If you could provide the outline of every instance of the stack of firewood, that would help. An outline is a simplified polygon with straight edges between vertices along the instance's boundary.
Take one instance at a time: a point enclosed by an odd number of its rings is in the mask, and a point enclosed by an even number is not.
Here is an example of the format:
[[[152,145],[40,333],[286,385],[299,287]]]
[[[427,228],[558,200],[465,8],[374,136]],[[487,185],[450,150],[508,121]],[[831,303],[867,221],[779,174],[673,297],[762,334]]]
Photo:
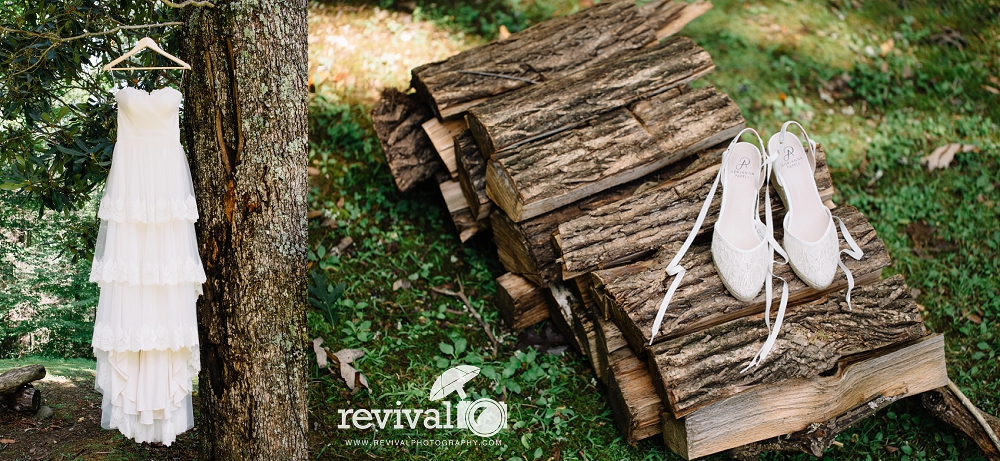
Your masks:
[[[908,287],[900,276],[880,280],[881,270],[891,261],[873,227],[856,208],[831,203],[834,189],[821,147],[814,177],[827,206],[842,219],[865,253],[861,260],[845,259],[857,282],[850,310],[845,301],[847,281],[842,272],[829,288],[818,292],[797,279],[788,266],[776,266],[777,275],[789,280],[789,307],[776,345],[762,365],[741,373],[767,337],[763,294],[749,303],[732,298],[713,269],[708,238],[718,213],[719,195],[684,263],[689,270],[651,344],[651,324],[670,281],[664,269],[690,231],[718,170],[723,149],[746,124],[734,100],[710,86],[694,88],[688,84],[714,69],[710,55],[691,40],[673,34],[712,6],[708,4],[661,1],[638,7],[630,2],[609,2],[538,25],[506,38],[412,70],[412,94],[387,89],[371,116],[397,186],[405,192],[428,180],[437,182],[462,241],[489,227],[507,273],[499,278],[495,304],[507,325],[517,331],[549,318],[590,361],[597,378],[606,385],[608,402],[628,443],[659,435],[673,451],[690,459],[725,450],[748,457],[761,450],[803,450],[819,456],[842,429],[898,399],[947,386],[942,336],[927,333]],[[774,222],[782,223],[783,203],[773,199]]]

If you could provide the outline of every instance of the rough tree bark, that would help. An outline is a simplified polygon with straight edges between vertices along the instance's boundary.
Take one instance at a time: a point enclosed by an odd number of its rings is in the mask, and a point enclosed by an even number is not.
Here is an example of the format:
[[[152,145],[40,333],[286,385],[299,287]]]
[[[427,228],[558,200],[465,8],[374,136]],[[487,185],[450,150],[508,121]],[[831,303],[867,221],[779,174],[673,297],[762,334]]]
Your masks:
[[[682,417],[709,403],[731,396],[757,385],[783,382],[796,378],[817,376],[836,369],[837,362],[847,356],[908,342],[927,335],[922,319],[903,277],[898,275],[854,290],[851,309],[847,308],[844,298],[846,290],[820,300],[791,307],[786,314],[778,338],[768,358],[754,369],[743,371],[767,338],[768,330],[763,321],[763,314],[742,318],[654,345],[649,352],[649,362],[657,389],[676,417]]]
[[[186,8],[181,41],[181,57],[195,69],[184,77],[184,131],[200,213],[197,229],[200,250],[208,277],[198,308],[202,371],[198,382],[201,417],[199,459],[271,459],[298,460],[307,458],[306,332],[307,176],[307,26],[305,1],[249,2],[221,0],[212,8]]]
[[[531,218],[663,168],[709,146],[731,139],[746,124],[739,109],[729,97],[711,87],[692,90],[685,85],[612,111],[582,126],[496,154],[490,160],[486,173],[487,191],[490,198],[516,222]]]
[[[629,265],[591,273],[594,294],[604,313],[610,314],[631,346],[640,353],[650,343],[651,327],[663,297],[671,281],[664,270],[683,242],[673,242],[663,247],[653,258]],[[679,337],[696,330],[755,313],[763,311],[765,296],[762,291],[754,300],[743,302],[736,300],[723,285],[712,262],[709,243],[691,246],[682,263],[688,270],[664,316],[656,342]],[[833,215],[841,218],[864,253],[860,261],[844,256],[843,261],[852,272],[857,287],[878,280],[881,271],[890,261],[885,247],[872,226],[856,208],[844,205],[832,210]],[[831,285],[822,291],[810,288],[797,278],[788,265],[774,265],[775,275],[788,280],[788,304],[792,305],[846,288],[847,282],[843,271],[839,270]],[[780,228],[776,230],[775,238],[780,242],[783,234]],[[780,296],[780,287],[774,287]]]

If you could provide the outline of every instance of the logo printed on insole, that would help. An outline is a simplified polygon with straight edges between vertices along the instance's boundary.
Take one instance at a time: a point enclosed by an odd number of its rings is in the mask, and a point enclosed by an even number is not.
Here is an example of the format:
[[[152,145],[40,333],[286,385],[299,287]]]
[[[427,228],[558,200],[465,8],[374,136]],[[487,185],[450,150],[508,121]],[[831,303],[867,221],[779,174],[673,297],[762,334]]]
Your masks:
[[[797,167],[801,162],[802,157],[796,155],[795,150],[792,146],[786,146],[783,150],[782,162],[781,167],[784,169]]]
[[[747,157],[741,157],[735,167],[731,170],[731,174],[735,177],[740,178],[750,178],[755,174],[750,167],[750,159]]]

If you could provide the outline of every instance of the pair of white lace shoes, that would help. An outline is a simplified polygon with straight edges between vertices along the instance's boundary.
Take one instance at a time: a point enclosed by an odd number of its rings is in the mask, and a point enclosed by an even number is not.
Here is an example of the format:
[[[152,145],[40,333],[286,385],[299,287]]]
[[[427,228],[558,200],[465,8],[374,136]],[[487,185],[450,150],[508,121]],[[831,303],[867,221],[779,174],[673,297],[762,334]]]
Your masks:
[[[672,297],[686,271],[680,263],[702,225],[719,184],[723,186],[719,217],[715,225],[711,248],[714,263],[721,281],[735,298],[747,302],[757,297],[761,289],[765,287],[765,322],[769,330],[769,335],[763,346],[744,371],[762,362],[773,348],[787,306],[788,283],[782,278],[783,287],[774,328],[770,324],[770,308],[773,300],[772,285],[774,253],[778,253],[804,283],[819,291],[831,285],[838,266],[844,270],[848,283],[847,303],[850,307],[850,292],[854,284],[850,271],[841,261],[835,218],[839,222],[841,231],[850,249],[842,251],[857,260],[864,254],[850,235],[844,223],[822,203],[814,178],[816,164],[814,143],[799,122],[789,121],[782,125],[781,131],[771,137],[765,150],[766,156],[755,144],[739,141],[744,132],[752,132],[763,149],[765,144],[755,129],[745,128],[732,141],[722,156],[721,166],[692,231],[666,269],[668,276],[676,276],[663,299],[653,325],[650,344],[659,330],[660,324]],[[783,223],[783,247],[774,239],[769,186],[772,176],[777,190],[787,209]],[[809,147],[808,153],[797,136],[786,129],[793,124],[799,128]],[[760,188],[764,189],[765,221],[761,222],[759,212]]]

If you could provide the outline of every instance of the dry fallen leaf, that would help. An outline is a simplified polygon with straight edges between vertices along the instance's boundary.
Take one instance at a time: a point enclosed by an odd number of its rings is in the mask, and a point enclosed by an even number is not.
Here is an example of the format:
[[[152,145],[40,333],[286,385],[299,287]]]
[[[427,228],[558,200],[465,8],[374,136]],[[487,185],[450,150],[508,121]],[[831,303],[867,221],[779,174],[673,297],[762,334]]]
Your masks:
[[[345,200],[342,196],[341,198],[339,198],[336,204],[337,208],[343,208]]]
[[[335,255],[340,255],[349,247],[353,244],[353,239],[349,236],[342,239],[335,248],[331,249],[331,253]]]
[[[335,218],[326,218],[320,223],[321,227],[326,227],[334,229],[336,229],[339,227]]]
[[[943,169],[948,168],[953,159],[955,154],[959,152],[968,152],[975,151],[979,148],[973,145],[954,143],[950,143],[939,147],[930,154],[921,159],[921,164],[926,166],[928,170]]]
[[[980,315],[974,314],[968,314],[966,317],[972,322],[977,325],[981,324],[982,322],[982,318]]]
[[[327,353],[325,349],[321,346],[323,342],[323,338],[318,337],[313,340],[313,348],[316,355],[317,364],[320,368],[324,368],[328,365],[327,358]]]
[[[1000,86],[1000,78],[995,77],[997,76],[990,75],[989,77],[988,75],[988,80],[992,83],[996,85]]]
[[[323,211],[321,210],[313,210],[308,212],[307,217],[309,219],[313,219],[319,217],[323,215]]]
[[[891,51],[894,47],[894,40],[895,39],[891,38],[890,39],[880,45],[881,55],[885,55]]]
[[[1000,89],[987,85],[982,85],[982,88],[987,91],[993,94],[1000,94]]]
[[[510,37],[511,34],[505,25],[500,25],[499,28],[498,36],[499,40],[504,40]]]
[[[398,279],[393,283],[392,287],[393,291],[397,291],[400,289],[409,289],[411,286],[411,282],[406,279]]]
[[[336,359],[340,366],[341,376],[345,381],[350,389],[354,390],[359,383],[367,389],[370,389],[367,379],[353,367],[350,365],[354,360],[363,356],[365,352],[355,349],[343,349],[333,354],[332,358]]]
[[[9,444],[15,443],[15,440],[9,439],[0,439],[0,443]]]
[[[311,176],[317,176],[321,174],[319,170],[316,168],[312,166],[308,167],[308,175]]]

